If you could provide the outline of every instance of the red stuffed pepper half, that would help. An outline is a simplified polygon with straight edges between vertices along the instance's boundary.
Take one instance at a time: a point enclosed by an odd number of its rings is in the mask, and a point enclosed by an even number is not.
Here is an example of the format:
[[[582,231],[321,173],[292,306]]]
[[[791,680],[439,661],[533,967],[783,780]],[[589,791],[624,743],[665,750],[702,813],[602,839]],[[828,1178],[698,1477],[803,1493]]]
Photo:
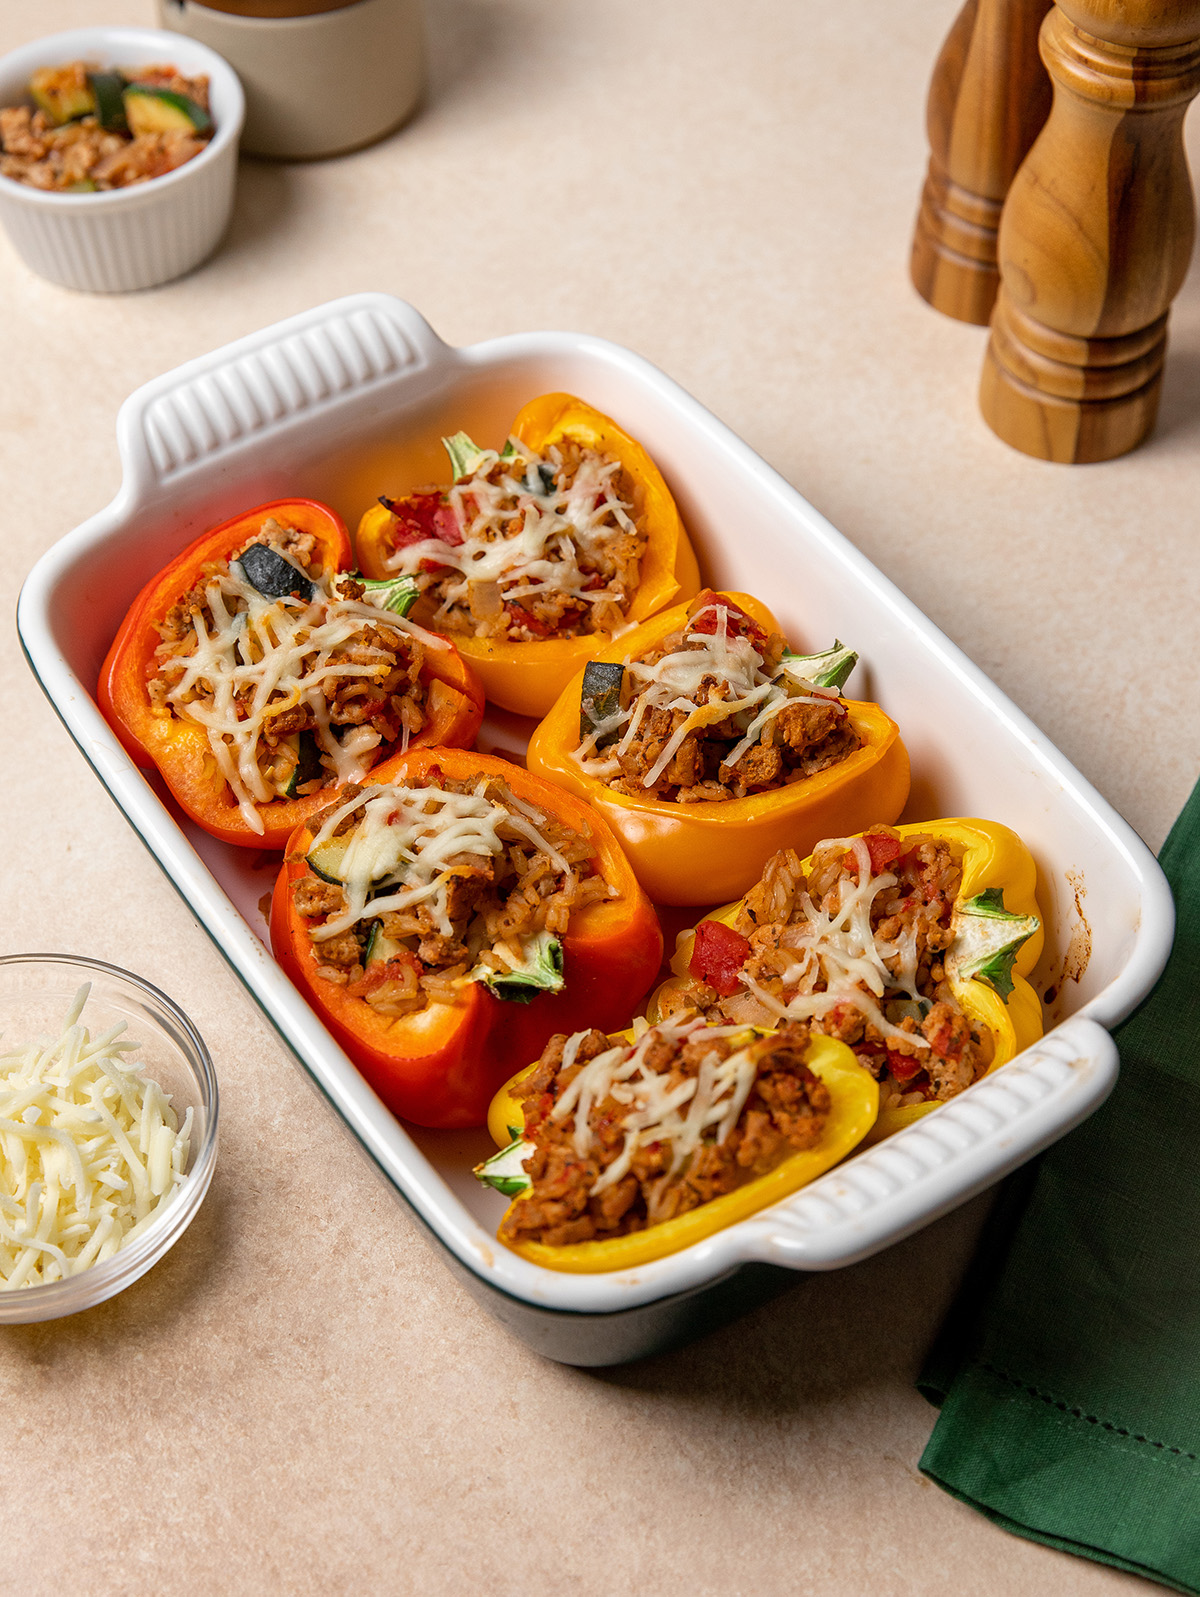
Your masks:
[[[271,936],[275,957],[383,1102],[397,1115],[427,1127],[450,1128],[483,1124],[494,1091],[559,1031],[619,1029],[645,996],[659,970],[663,941],[655,913],[608,826],[582,802],[506,761],[465,751],[421,749],[393,763],[387,780],[339,789],[322,813],[294,834],[272,898]]]
[[[330,783],[360,780],[409,748],[438,745],[469,746],[484,713],[482,688],[450,640],[406,620],[413,596],[404,585],[354,576],[348,531],[334,511],[314,501],[293,498],[259,506],[203,534],[145,586],[123,622],[102,668],[98,696],[102,709],[135,762],[157,768],[180,807],[206,831],[235,845],[282,850],[290,833],[321,803],[316,794]]]

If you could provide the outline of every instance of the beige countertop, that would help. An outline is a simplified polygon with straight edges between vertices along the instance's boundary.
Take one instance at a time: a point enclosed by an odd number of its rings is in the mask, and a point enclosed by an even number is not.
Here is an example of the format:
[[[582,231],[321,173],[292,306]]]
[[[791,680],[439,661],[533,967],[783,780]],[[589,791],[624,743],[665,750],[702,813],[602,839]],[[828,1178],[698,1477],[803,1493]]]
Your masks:
[[[222,252],[193,276],[148,294],[109,298],[72,295],[32,277],[0,239],[0,534],[8,551],[6,615],[33,560],[116,491],[115,411],[130,389],[175,364],[307,306],[359,289],[384,289],[411,300],[451,343],[542,327],[580,329],[625,343],[666,369],[775,465],[978,662],[1156,848],[1188,793],[1200,757],[1200,268],[1177,297],[1159,432],[1134,456],[1096,468],[1055,468],[1012,453],[984,428],[974,402],[985,334],[936,316],[908,286],[906,258],[923,170],[925,85],[957,3],[816,5],[812,0],[435,0],[429,101],[409,129],[371,150],[311,167],[243,163],[235,221]],[[317,1097],[69,742],[24,666],[11,621],[0,636],[9,754],[0,771],[10,842],[4,949],[86,952],[138,970],[183,1004],[211,1046],[223,1090],[221,1160],[201,1216],[163,1264],[122,1296],[82,1317],[0,1334],[0,1439],[11,1544],[4,1590],[114,1597],[183,1593],[483,1592],[515,1597],[625,1592],[1007,1597],[1049,1590],[1070,1597],[1137,1589],[1135,1579],[1012,1538],[924,1481],[915,1468],[934,1416],[912,1381],[970,1251],[982,1211],[978,1202],[876,1258],[806,1285],[688,1350],[598,1374],[548,1364],[503,1332],[450,1275]],[[152,23],[151,0],[3,0],[0,52],[47,31],[104,20]]]

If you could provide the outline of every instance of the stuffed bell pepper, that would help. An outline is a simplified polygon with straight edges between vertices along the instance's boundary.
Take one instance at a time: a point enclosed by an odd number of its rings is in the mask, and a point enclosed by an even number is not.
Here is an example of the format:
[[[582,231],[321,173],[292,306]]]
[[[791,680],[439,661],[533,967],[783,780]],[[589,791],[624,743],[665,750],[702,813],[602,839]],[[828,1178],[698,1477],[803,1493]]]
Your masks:
[[[312,500],[281,500],[255,508],[203,534],[145,586],[129,612],[103,664],[98,693],[101,708],[136,762],[157,767],[179,805],[205,830],[235,845],[281,850],[291,832],[321,802],[316,794],[330,782],[358,781],[410,747],[471,744],[483,717],[483,691],[451,642],[405,619],[413,597],[404,585],[354,576],[348,532],[335,512]]]
[[[388,781],[339,789],[322,813],[294,834],[272,898],[271,940],[280,964],[385,1104],[397,1115],[431,1128],[482,1125],[497,1087],[563,1027],[615,1027],[637,1008],[658,974],[663,944],[657,918],[607,827],[580,802],[505,761],[464,751],[415,750],[395,763]]]
[[[785,846],[807,849],[830,832],[897,818],[908,796],[910,763],[896,726],[876,704],[844,700],[839,693],[858,656],[838,643],[820,655],[796,655],[787,648],[771,612],[754,598],[706,590],[689,603],[658,615],[595,656],[571,682],[533,735],[528,752],[529,769],[581,796],[603,815],[620,839],[640,881],[654,900],[669,905],[711,904],[747,891],[772,853]]]
[[[560,1271],[595,1272],[633,1268],[690,1245],[796,1191],[846,1156],[868,1134],[877,1113],[879,1086],[845,1045],[793,1021],[771,1031],[692,1016],[607,1037],[597,1029],[553,1037],[539,1060],[500,1091],[489,1115],[489,1126],[503,1150],[475,1170],[480,1179],[514,1199],[500,1225],[499,1240],[532,1262]]]
[[[356,540],[361,568],[373,577],[407,578],[419,596],[414,615],[431,628],[452,635],[483,681],[488,700],[519,714],[542,717],[577,670],[615,633],[698,591],[698,566],[671,494],[648,453],[609,418],[572,396],[555,392],[523,407],[501,452],[480,448],[463,432],[444,440],[454,476],[451,487],[418,492],[397,500],[384,498],[361,519]]]
[[[771,1025],[795,1018],[847,1043],[881,1084],[880,1116],[869,1141],[891,1134],[1008,1061],[1043,1034],[1042,1004],[1026,978],[1040,955],[1043,937],[1035,896],[1036,868],[1027,848],[1009,828],[979,819],[949,819],[896,827],[874,826],[860,836],[825,841],[804,861],[790,848],[772,857],[752,891],[681,938],[671,966],[677,975],[655,993],[649,1013],[656,1018],[698,1013],[714,1021]]]

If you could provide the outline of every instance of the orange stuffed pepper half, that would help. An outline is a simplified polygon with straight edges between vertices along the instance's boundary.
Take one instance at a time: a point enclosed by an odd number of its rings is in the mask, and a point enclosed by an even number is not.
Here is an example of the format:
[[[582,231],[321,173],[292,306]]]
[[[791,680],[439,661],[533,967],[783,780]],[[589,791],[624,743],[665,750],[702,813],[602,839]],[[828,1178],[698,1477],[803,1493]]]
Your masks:
[[[586,1273],[633,1268],[691,1245],[795,1192],[845,1157],[868,1134],[877,1114],[879,1085],[845,1045],[793,1021],[773,1031],[688,1017],[608,1036],[597,1030],[554,1036],[538,1061],[502,1089],[489,1112],[489,1127],[503,1150],[475,1170],[480,1179],[513,1199],[497,1233],[501,1241],[530,1261],[555,1270]]]
[[[412,747],[472,744],[483,715],[482,688],[451,642],[405,619],[413,597],[404,586],[354,576],[348,531],[334,511],[312,500],[280,500],[250,510],[205,533],[146,585],[129,612],[102,667],[98,696],[101,708],[135,762],[157,767],[179,806],[210,834],[241,846],[282,850],[291,832],[322,802],[316,796],[326,784],[360,780]]]
[[[464,751],[437,749],[410,752],[393,765],[387,781],[339,789],[322,813],[294,834],[273,894],[270,937],[277,960],[384,1103],[397,1115],[427,1127],[480,1126],[498,1086],[563,1028],[618,1027],[640,1005],[661,968],[662,938],[657,917],[607,826],[579,801],[505,761]]]
[[[364,514],[355,537],[359,562],[371,577],[407,578],[419,596],[413,615],[422,623],[452,636],[483,682],[488,699],[511,712],[543,716],[569,680],[614,633],[698,591],[698,566],[669,489],[647,451],[608,417],[570,395],[555,392],[530,401],[519,413],[501,450],[480,448],[463,432],[444,440],[452,468],[452,485],[381,501]]]
[[[667,905],[712,904],[747,891],[772,853],[785,846],[806,850],[828,833],[896,819],[909,790],[909,761],[896,726],[877,704],[842,699],[840,691],[858,656],[838,643],[821,654],[800,655],[789,650],[769,609],[749,595],[705,591],[690,602],[659,614],[600,653],[571,681],[529,742],[528,768],[577,794],[601,812],[620,839],[642,884],[654,900]]]
[[[701,1015],[713,1022],[777,1025],[795,1019],[847,1043],[881,1084],[880,1115],[868,1141],[888,1136],[1001,1066],[1043,1035],[1042,1004],[1027,979],[1043,948],[1042,924],[1035,899],[1036,867],[1026,847],[1008,827],[977,819],[945,819],[896,827],[872,827],[860,836],[826,840],[804,861],[791,848],[775,854],[746,898],[719,911],[681,939],[671,965],[677,975],[658,989],[650,1005],[651,1018]]]

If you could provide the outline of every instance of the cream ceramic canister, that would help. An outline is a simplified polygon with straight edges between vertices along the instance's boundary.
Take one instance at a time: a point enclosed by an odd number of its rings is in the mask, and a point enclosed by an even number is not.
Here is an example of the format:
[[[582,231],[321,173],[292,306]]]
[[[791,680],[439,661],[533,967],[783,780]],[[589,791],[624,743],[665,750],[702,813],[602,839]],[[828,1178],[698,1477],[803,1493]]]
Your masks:
[[[245,90],[247,110],[242,146],[245,153],[281,159],[312,159],[344,153],[375,141],[401,126],[417,108],[424,84],[424,27],[421,0],[157,0],[162,26],[199,40],[219,52],[236,69]]]

